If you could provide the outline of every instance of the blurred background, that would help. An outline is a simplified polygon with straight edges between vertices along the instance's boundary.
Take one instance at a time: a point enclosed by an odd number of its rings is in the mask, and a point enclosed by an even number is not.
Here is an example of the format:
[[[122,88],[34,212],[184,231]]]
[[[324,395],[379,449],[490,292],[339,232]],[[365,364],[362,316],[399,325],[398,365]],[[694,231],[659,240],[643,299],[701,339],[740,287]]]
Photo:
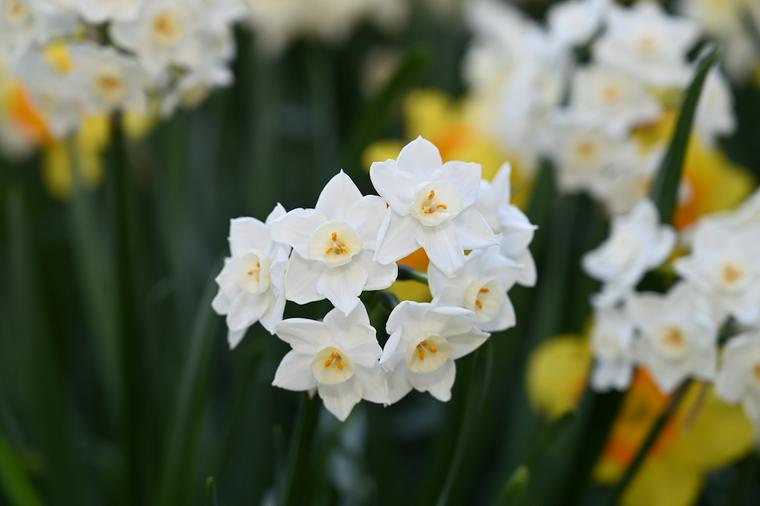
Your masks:
[[[540,228],[533,246],[539,273],[538,287],[511,291],[518,315],[518,327],[490,340],[488,354],[463,358],[459,376],[478,380],[456,382],[452,401],[445,405],[417,392],[390,408],[362,402],[344,425],[322,410],[308,475],[302,481],[304,504],[485,504],[497,498],[517,465],[541,452],[546,480],[532,489],[525,504],[593,504],[594,494],[584,489],[591,465],[583,449],[604,443],[593,439],[593,425],[578,425],[575,436],[554,440],[548,453],[542,444],[553,424],[531,407],[524,382],[532,351],[552,335],[584,333],[590,311],[587,299],[596,286],[579,270],[580,256],[600,242],[606,231],[605,211],[587,195],[558,193],[551,170],[499,151],[490,140],[460,120],[459,102],[469,91],[463,77],[464,58],[473,36],[458,1],[376,2],[375,14],[280,39],[266,32],[273,20],[241,22],[235,29],[234,82],[199,101],[189,100],[170,117],[95,120],[68,140],[41,136],[30,142],[16,142],[13,135],[34,120],[8,94],[0,110],[8,144],[0,164],[0,504],[102,505],[271,504],[283,479],[301,395],[269,386],[287,346],[256,325],[234,352],[228,349],[224,319],[212,313],[210,302],[217,289],[213,281],[227,252],[228,219],[240,216],[265,217],[277,201],[288,208],[313,206],[321,187],[341,168],[366,192],[370,191],[367,162],[394,157],[403,143],[421,133],[438,145],[446,158],[478,161],[490,175],[508,158],[518,167],[514,197]],[[754,77],[730,80],[737,128],[719,141],[720,163],[740,168],[746,182],[760,176],[760,80]],[[760,493],[760,469],[751,455],[730,462],[718,473],[700,475],[710,486],[700,489],[699,504],[747,504]],[[508,2],[541,24],[552,1]],[[286,315],[324,314],[324,307],[288,308]],[[466,413],[479,413],[476,428]],[[463,432],[470,434],[465,445],[457,445]],[[542,188],[539,198],[530,198],[532,188]]]

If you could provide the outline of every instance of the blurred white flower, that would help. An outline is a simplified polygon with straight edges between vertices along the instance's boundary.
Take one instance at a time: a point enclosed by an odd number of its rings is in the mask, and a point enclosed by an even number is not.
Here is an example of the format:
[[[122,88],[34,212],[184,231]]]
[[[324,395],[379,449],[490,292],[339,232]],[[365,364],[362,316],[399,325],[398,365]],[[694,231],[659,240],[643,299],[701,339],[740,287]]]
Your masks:
[[[87,42],[69,46],[69,52],[73,67],[71,79],[82,98],[81,104],[84,113],[94,115],[107,114],[116,110],[127,110],[131,112],[143,113],[147,112],[147,91],[150,83],[146,74],[135,59],[111,48]]]
[[[390,403],[395,403],[413,389],[422,392],[428,392],[439,401],[449,401],[456,373],[455,360],[473,351],[486,341],[489,335],[475,328],[475,318],[473,313],[463,308],[453,307],[438,307],[432,304],[403,301],[395,308],[389,317],[386,328],[390,336],[384,348],[380,362],[386,373]]]
[[[686,60],[687,53],[696,42],[699,35],[699,29],[693,21],[668,15],[655,2],[641,1],[628,8],[611,6],[608,13],[608,23],[605,33],[594,46],[594,55],[598,61],[606,65],[617,67],[634,77],[655,86],[680,87],[685,85],[690,75],[690,68]]]
[[[419,137],[402,149],[397,160],[373,163],[370,170],[371,180],[378,193],[388,202],[389,208],[380,231],[375,258],[381,263],[388,263],[399,259],[422,247],[432,262],[447,275],[451,275],[465,263],[464,250],[482,248],[496,243],[496,237],[483,216],[474,206],[478,196],[482,168],[478,164],[454,161],[443,163],[437,148],[427,140]]]
[[[391,261],[378,261],[373,258],[379,229],[386,211],[386,204],[378,196],[363,196],[348,176],[341,171],[329,181],[322,191],[314,209],[294,209],[271,226],[274,240],[291,245],[294,250],[285,279],[285,288],[287,299],[301,304],[326,299],[347,315],[359,304],[359,295],[365,290],[379,290],[389,287],[397,277],[397,265]]]
[[[441,306],[451,306],[462,307],[471,311],[475,316],[477,328],[487,332],[502,331],[515,325],[515,310],[506,292],[514,285],[521,267],[500,254],[499,246],[493,246],[486,249],[473,252],[468,255],[464,265],[450,278],[432,264],[428,268],[429,285],[434,304]]]
[[[746,324],[760,323],[760,224],[753,224],[740,227],[729,227],[710,222],[697,226],[693,240],[693,248],[690,256],[679,258],[675,263],[675,269],[682,276],[701,289],[715,307],[734,317],[740,322]]]
[[[35,41],[37,37],[37,24],[35,18],[35,14],[31,9],[26,0],[0,0],[0,47],[4,47],[10,55],[15,56],[23,52],[31,46]]]
[[[520,266],[516,279],[517,283],[524,286],[535,286],[537,275],[535,262],[528,246],[532,241],[536,228],[522,211],[510,203],[511,197],[511,167],[509,163],[504,163],[491,182],[481,179],[479,194],[475,207],[479,210],[495,233],[499,235],[499,242],[502,254]]]
[[[90,23],[97,24],[115,20],[120,21],[130,21],[136,18],[145,0],[73,0],[73,5],[84,19]]]
[[[579,46],[588,42],[601,26],[606,12],[609,7],[609,0],[568,0],[553,4],[550,8],[547,15],[547,23],[551,36],[565,46]]]
[[[634,354],[638,362],[648,369],[656,383],[662,392],[669,394],[684,380],[692,376],[704,380],[712,380],[716,374],[718,326],[708,302],[702,296],[697,288],[683,281],[674,287],[665,295],[652,293],[638,294],[630,297],[627,302],[628,310],[641,336],[634,342]]]
[[[632,127],[658,119],[662,111],[662,107],[635,78],[605,65],[591,65],[577,71],[573,80],[570,107],[563,113],[568,115],[575,121],[600,126],[614,137],[627,137]]]
[[[228,337],[230,348],[234,348],[241,341],[249,327],[258,321],[271,333],[282,318],[286,300],[284,290],[284,275],[290,251],[288,246],[274,242],[271,236],[271,226],[274,221],[285,214],[285,210],[279,203],[263,223],[253,218],[239,218],[231,220],[229,240],[231,256],[225,260],[224,267],[216,279],[220,290],[212,303],[213,308],[219,315],[225,315],[229,330]]]
[[[606,305],[612,304],[624,297],[639,281],[646,272],[664,262],[675,245],[675,233],[670,226],[660,224],[657,209],[650,200],[642,200],[630,214],[613,217],[609,238],[600,246],[585,255],[582,262],[586,272],[594,278],[605,283],[602,293],[596,296],[596,300],[599,304]]]
[[[736,121],[733,106],[733,100],[730,88],[719,69],[713,68],[707,76],[697,109],[695,121],[695,126],[703,142],[709,146],[714,145],[716,136],[728,136],[736,130]]]
[[[715,391],[720,398],[729,403],[736,403],[741,402],[746,414],[756,426],[760,426],[760,333],[754,332],[734,337],[729,340],[723,350],[720,370],[715,382]]]
[[[594,317],[594,324],[591,335],[591,345],[595,363],[591,378],[591,384],[594,390],[603,392],[612,389],[621,391],[627,389],[632,377],[634,360],[633,351],[634,328],[633,323],[624,308],[603,308],[595,308]]]
[[[378,364],[382,351],[375,337],[375,330],[370,324],[364,304],[358,304],[347,316],[335,308],[327,314],[322,322],[300,318],[283,320],[275,328],[276,335],[292,347],[282,360],[275,374],[272,385],[294,391],[317,390],[326,408],[343,422],[349,415],[353,408],[362,398],[374,403],[387,403],[387,389],[384,375]]]

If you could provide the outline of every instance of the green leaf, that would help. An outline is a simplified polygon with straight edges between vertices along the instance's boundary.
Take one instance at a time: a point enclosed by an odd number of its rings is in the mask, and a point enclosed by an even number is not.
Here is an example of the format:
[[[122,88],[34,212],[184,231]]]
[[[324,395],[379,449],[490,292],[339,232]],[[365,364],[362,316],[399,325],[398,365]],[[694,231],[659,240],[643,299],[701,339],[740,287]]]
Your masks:
[[[505,486],[497,504],[504,506],[512,505],[520,503],[522,499],[530,481],[530,470],[528,466],[523,465],[518,467],[510,477]]]
[[[4,487],[7,498],[12,505],[17,506],[41,506],[42,502],[27,475],[21,463],[12,450],[0,434],[0,479]]]
[[[684,99],[669,146],[650,190],[650,197],[657,207],[662,223],[671,223],[675,212],[678,200],[678,192],[693,124],[699,100],[705,81],[710,70],[719,60],[719,51],[717,47],[713,47],[697,62],[695,75],[686,91]]]

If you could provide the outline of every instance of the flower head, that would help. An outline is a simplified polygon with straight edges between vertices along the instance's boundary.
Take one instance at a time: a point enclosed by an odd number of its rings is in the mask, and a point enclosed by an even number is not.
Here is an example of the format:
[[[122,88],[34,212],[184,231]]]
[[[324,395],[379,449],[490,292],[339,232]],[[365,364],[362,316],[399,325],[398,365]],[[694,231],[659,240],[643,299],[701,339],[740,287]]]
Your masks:
[[[732,403],[741,402],[748,417],[752,420],[756,427],[760,427],[760,335],[756,332],[745,334],[732,338],[724,348],[720,371],[717,377],[715,386],[717,395],[727,402]]]

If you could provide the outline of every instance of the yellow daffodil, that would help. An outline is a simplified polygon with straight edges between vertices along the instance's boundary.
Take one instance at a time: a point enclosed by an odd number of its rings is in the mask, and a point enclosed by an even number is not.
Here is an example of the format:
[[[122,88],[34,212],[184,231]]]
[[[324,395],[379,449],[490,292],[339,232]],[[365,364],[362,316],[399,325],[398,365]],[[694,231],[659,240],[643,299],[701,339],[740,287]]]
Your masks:
[[[647,459],[625,493],[621,504],[629,506],[676,506],[693,504],[697,499],[706,473],[725,466],[737,460],[751,449],[753,444],[753,428],[738,406],[730,406],[717,399],[711,388],[696,382],[686,394],[677,411],[660,435]],[[587,340],[579,336],[558,336],[545,343],[531,357],[527,379],[529,396],[535,409],[550,417],[557,417],[576,407],[591,366],[591,357]],[[639,369],[626,396],[595,470],[595,480],[609,484],[615,483],[631,462],[653,423],[667,403],[668,397],[660,392],[645,370]]]

